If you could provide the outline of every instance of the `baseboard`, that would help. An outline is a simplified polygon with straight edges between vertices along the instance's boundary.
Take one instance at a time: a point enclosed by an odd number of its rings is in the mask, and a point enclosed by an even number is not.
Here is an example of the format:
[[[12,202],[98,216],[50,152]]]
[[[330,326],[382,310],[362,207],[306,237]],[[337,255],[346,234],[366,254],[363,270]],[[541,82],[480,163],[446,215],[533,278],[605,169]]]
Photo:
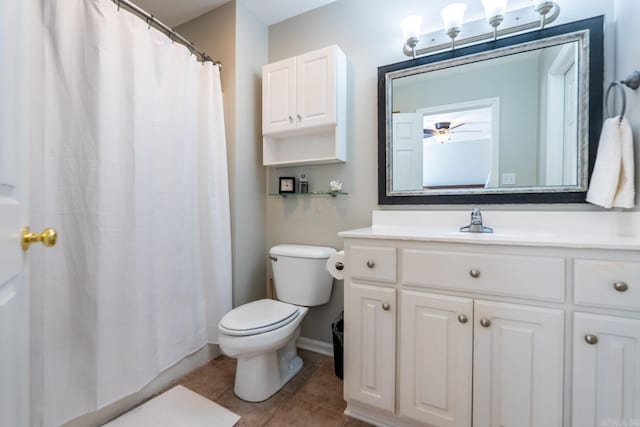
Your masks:
[[[299,348],[321,354],[328,356],[333,357],[333,344],[329,343],[304,337],[299,337],[296,344]]]

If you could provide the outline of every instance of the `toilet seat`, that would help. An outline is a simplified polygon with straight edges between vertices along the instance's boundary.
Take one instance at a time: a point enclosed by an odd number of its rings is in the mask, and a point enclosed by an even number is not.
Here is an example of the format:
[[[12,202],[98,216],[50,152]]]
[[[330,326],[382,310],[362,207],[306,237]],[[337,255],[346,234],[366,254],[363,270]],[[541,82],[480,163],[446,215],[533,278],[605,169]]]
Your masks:
[[[254,335],[274,330],[289,324],[299,316],[299,308],[294,305],[274,300],[262,299],[237,307],[226,314],[219,323],[219,329],[225,334],[233,336],[245,336]]]

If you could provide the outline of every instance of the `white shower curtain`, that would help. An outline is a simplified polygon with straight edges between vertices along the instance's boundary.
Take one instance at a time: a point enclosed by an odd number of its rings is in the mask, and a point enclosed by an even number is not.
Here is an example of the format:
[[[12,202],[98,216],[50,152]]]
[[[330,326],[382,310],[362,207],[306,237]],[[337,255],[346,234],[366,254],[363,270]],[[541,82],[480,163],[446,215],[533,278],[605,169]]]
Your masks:
[[[44,0],[45,47],[42,64],[44,140],[31,147],[32,228],[56,227],[60,236],[56,249],[30,251],[32,315],[33,425],[55,426],[84,413],[103,407],[143,387],[163,370],[217,338],[217,322],[231,306],[231,268],[230,223],[225,140],[219,70],[209,62],[203,65],[186,49],[108,0]]]

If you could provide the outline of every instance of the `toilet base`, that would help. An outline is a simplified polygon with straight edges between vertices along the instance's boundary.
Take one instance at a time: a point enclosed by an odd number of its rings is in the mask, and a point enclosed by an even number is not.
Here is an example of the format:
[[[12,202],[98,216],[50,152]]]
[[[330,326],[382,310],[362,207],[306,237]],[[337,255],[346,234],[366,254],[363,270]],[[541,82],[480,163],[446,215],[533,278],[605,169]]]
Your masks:
[[[301,370],[303,363],[302,359],[297,355],[296,342],[300,332],[299,326],[292,337],[283,348],[246,358],[239,357],[237,363],[234,390],[235,395],[241,399],[250,402],[260,402],[266,400],[278,391]]]

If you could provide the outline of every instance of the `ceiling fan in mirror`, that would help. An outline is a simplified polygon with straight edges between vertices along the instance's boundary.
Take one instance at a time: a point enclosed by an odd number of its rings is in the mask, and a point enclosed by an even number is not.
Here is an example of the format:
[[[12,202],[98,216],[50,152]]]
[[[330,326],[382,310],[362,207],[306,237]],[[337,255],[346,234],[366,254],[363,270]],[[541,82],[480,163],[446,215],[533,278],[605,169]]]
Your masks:
[[[434,137],[438,142],[443,143],[448,142],[451,138],[451,134],[458,133],[464,133],[481,132],[478,130],[453,130],[458,128],[468,123],[462,122],[454,125],[449,121],[442,121],[440,122],[436,122],[433,129],[425,128],[423,134],[425,139],[432,137]]]

